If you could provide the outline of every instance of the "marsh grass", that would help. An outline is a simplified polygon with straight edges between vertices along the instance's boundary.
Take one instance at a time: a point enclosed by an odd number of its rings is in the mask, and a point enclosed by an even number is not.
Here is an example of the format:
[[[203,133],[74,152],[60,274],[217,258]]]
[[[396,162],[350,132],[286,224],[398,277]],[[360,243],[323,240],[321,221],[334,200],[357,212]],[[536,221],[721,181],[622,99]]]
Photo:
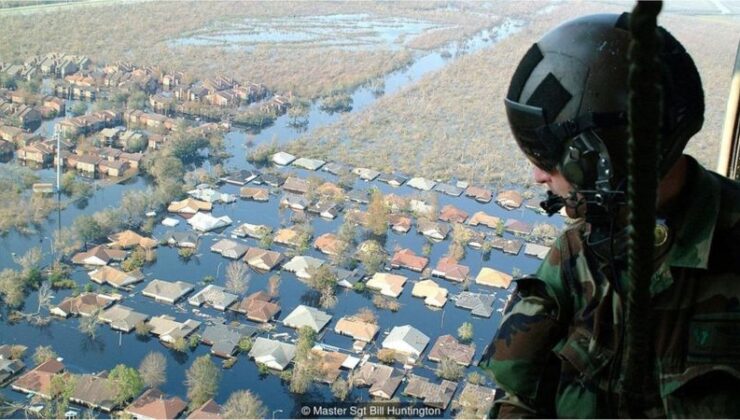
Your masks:
[[[314,130],[290,145],[288,152],[302,156],[339,160],[352,165],[368,167],[383,171],[398,170],[413,175],[445,180],[456,178],[500,187],[514,184],[528,188],[531,181],[531,166],[519,151],[510,133],[503,109],[503,100],[510,79],[522,54],[550,28],[565,20],[580,15],[605,11],[622,12],[618,6],[600,3],[578,2],[577,7],[570,3],[556,6],[541,14],[534,14],[526,19],[526,26],[519,32],[486,49],[460,57],[445,68],[390,96],[382,97],[361,113],[347,115],[333,125]],[[691,141],[687,150],[706,166],[714,167],[720,138],[736,43],[727,37],[740,31],[740,22],[710,18],[665,15],[660,20],[687,48],[694,57],[704,82],[707,108],[704,129]],[[518,2],[516,7],[543,7],[541,2]]]

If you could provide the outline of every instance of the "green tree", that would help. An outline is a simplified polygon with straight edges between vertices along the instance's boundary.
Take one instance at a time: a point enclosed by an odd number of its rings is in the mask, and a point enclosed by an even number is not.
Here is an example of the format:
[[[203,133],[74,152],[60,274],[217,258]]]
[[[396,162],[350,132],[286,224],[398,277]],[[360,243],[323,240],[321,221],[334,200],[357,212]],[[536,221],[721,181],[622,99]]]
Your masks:
[[[267,410],[264,406],[262,402],[258,397],[247,390],[240,390],[232,393],[226,402],[223,407],[222,414],[223,418],[235,419],[239,418],[248,419],[254,419],[265,418],[267,414]]]
[[[162,353],[156,352],[150,352],[143,359],[139,366],[139,373],[144,385],[150,388],[157,388],[166,382],[166,373],[167,359]]]
[[[80,317],[79,324],[79,330],[84,334],[94,339],[96,337],[97,333],[98,326],[101,322],[99,316],[100,310],[98,310],[89,316],[84,316]]]
[[[151,325],[150,325],[144,321],[140,321],[136,323],[135,327],[135,331],[136,335],[141,336],[147,336],[152,330],[152,329]]]
[[[25,291],[25,281],[21,274],[14,270],[10,269],[6,269],[0,272],[0,295],[2,295],[3,302],[10,308],[18,308],[23,304],[25,297],[24,289]]]
[[[172,344],[172,348],[176,351],[181,353],[185,353],[189,348],[189,344],[187,340],[186,339],[182,337],[178,337]]]
[[[253,345],[253,340],[249,337],[243,337],[239,340],[238,347],[239,347],[239,351],[243,353],[248,353],[251,349]]]
[[[459,365],[456,361],[446,356],[444,356],[440,361],[436,371],[437,376],[441,378],[453,381],[457,381],[461,379],[464,375],[464,371],[463,367]]]
[[[144,110],[147,100],[147,94],[142,91],[135,91],[128,96],[126,104],[128,109],[133,109]]]
[[[331,384],[331,389],[333,394],[338,400],[343,401],[345,400],[351,391],[351,383],[341,378],[339,378]]]
[[[73,223],[73,230],[77,232],[77,236],[84,242],[85,246],[90,242],[94,241],[102,237],[101,232],[101,227],[92,215],[80,215]]]
[[[79,116],[85,114],[87,110],[87,106],[88,105],[83,102],[75,102],[71,107],[67,108],[67,111],[74,116]]]
[[[468,322],[463,322],[458,329],[458,335],[461,341],[466,342],[470,342],[474,336],[473,327],[472,323]]]
[[[51,346],[38,346],[36,349],[32,358],[34,363],[37,365],[41,364],[49,360],[56,359],[58,356],[54,351]]]
[[[115,402],[119,405],[136,397],[144,390],[144,382],[139,372],[135,369],[119,363],[109,374],[109,380],[115,391]]]
[[[383,236],[387,234],[389,212],[382,194],[378,189],[373,189],[371,195],[367,212],[367,228],[376,236]]]
[[[64,373],[57,373],[52,376],[49,387],[49,394],[52,398],[52,404],[47,409],[49,410],[45,413],[45,417],[56,418],[62,418],[69,405],[69,399],[74,392],[76,385],[76,376]]]
[[[315,344],[316,332],[308,326],[304,326],[299,329],[298,334],[298,339],[296,343],[296,355],[294,361],[294,368],[291,376],[290,385],[291,392],[301,394],[305,393],[308,389],[312,381],[318,372],[317,368],[318,364],[311,350]]]
[[[190,408],[197,408],[216,395],[221,375],[221,373],[217,366],[213,363],[210,356],[205,355],[195,359],[191,367],[187,370],[185,384],[187,387],[187,396],[190,402]]]

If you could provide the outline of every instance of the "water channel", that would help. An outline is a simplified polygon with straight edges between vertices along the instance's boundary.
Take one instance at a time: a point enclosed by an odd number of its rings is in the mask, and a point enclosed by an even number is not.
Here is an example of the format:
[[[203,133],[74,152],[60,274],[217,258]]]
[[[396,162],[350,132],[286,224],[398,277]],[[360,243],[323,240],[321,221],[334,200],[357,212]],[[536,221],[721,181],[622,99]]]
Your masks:
[[[91,339],[78,331],[78,319],[56,320],[42,328],[25,323],[9,324],[4,319],[0,325],[0,343],[18,343],[30,347],[24,361],[31,368],[31,355],[37,345],[51,345],[64,360],[67,369],[76,373],[89,373],[112,369],[118,362],[136,367],[147,353],[158,350],[167,356],[167,382],[161,387],[163,392],[185,398],[185,372],[195,358],[208,353],[210,348],[201,344],[194,350],[183,354],[167,349],[154,338],[140,338],[133,334],[119,335],[102,324],[95,339]],[[183,311],[169,305],[157,303],[139,294],[147,281],[155,278],[172,281],[179,280],[194,284],[197,291],[204,285],[203,278],[218,273],[215,284],[224,285],[225,267],[230,261],[208,250],[213,242],[229,236],[233,228],[244,222],[278,227],[281,222],[278,196],[273,195],[267,203],[244,201],[214,207],[213,216],[227,215],[235,222],[222,233],[202,235],[196,256],[186,261],[182,259],[174,248],[158,247],[156,262],[143,268],[146,281],[137,285],[133,293],[125,294],[123,303],[137,311],[153,315],[170,314],[180,321],[190,318],[205,321],[191,311],[192,307],[185,302]],[[412,284],[407,284],[400,298],[401,311],[376,310],[381,329],[377,347],[391,327],[407,324],[414,326],[431,338],[427,352],[439,335],[454,334],[463,322],[472,322],[475,333],[476,360],[480,357],[501,318],[497,310],[490,319],[478,318],[448,302],[443,310],[433,310],[423,304],[423,299],[411,297]],[[222,370],[223,374],[215,400],[222,405],[233,391],[246,388],[256,392],[271,413],[278,412],[278,417],[296,417],[302,402],[328,401],[333,399],[328,386],[315,384],[306,395],[293,395],[276,375],[261,376],[255,363],[241,354],[233,368]],[[421,56],[408,67],[384,77],[385,95],[393,94],[430,73],[440,69],[463,50],[451,45],[447,51],[452,58],[440,51]],[[45,264],[50,261],[50,237],[57,224],[56,217],[51,217],[34,235],[24,235],[14,231],[0,239],[0,268],[16,267],[12,255],[20,255],[33,246],[40,246],[45,253]],[[92,213],[116,204],[127,190],[146,188],[147,181],[139,177],[125,183],[98,189],[84,206],[70,205],[61,212],[62,225],[69,226],[79,215]],[[372,294],[339,289],[337,306],[327,311],[334,317],[319,339],[323,342],[344,349],[352,349],[351,339],[333,333],[335,321],[364,307],[372,307]],[[486,258],[478,251],[468,249],[462,264],[468,265],[474,277],[484,265],[510,273],[514,268],[530,273],[540,264],[538,259],[521,254],[513,256],[495,250]],[[480,211],[506,219],[515,218],[530,223],[545,221],[561,226],[561,218],[547,219],[529,210],[507,211],[493,203],[483,204],[463,197],[455,198],[438,194],[439,205],[452,204],[470,214]],[[300,303],[317,306],[316,296],[290,273],[282,272],[279,302],[283,309],[278,318],[282,319]],[[496,29],[482,33],[465,43],[467,53],[488,47],[517,30],[522,22],[506,21]],[[277,138],[281,142],[289,142],[302,132],[288,126],[289,117],[285,114],[272,125],[251,137],[256,144]],[[226,135],[229,152],[233,155],[226,164],[227,168],[252,168],[244,159],[247,133],[234,129]],[[405,235],[389,233],[385,245],[389,251],[398,246],[420,251],[427,240],[413,229]],[[308,118],[308,131],[334,122],[342,115],[323,112],[313,103]],[[354,112],[360,112],[374,102],[375,98],[370,87],[360,87],[352,95]],[[384,192],[407,196],[417,192],[406,186],[396,188],[377,182],[368,183],[358,179],[354,187],[365,189],[375,185]],[[317,218],[311,220],[315,238],[324,232],[336,232],[342,222],[340,217],[333,221]],[[270,275],[252,272],[248,294],[265,288]],[[470,290],[497,295],[495,309],[500,310],[508,292],[473,285]],[[430,264],[434,265],[447,252],[448,240],[431,246]],[[414,369],[415,374],[433,378],[436,364],[424,359],[423,366]],[[85,270],[77,267],[71,277],[82,286],[91,282]],[[244,318],[205,308],[202,314],[247,322]],[[337,180],[332,174],[290,168],[298,176],[318,175],[330,180]],[[348,400],[368,400],[367,388],[355,388]],[[437,279],[438,283],[449,290],[451,295],[462,291],[459,284]],[[1,392],[8,399],[23,401],[25,396],[6,387]],[[393,270],[415,282],[419,274],[406,270]],[[52,303],[60,303],[71,292],[57,291]],[[33,311],[37,297],[32,293],[27,299],[26,310]],[[238,187],[227,184],[219,189],[224,192],[238,194]],[[159,238],[169,229],[159,224],[152,234]],[[293,332],[279,323],[273,333]],[[186,231],[190,228],[183,221],[175,230]],[[325,259],[318,251],[311,249],[309,255]],[[401,384],[395,396],[400,397],[405,384]],[[41,176],[49,179],[53,173],[46,170]],[[258,246],[254,239],[243,241],[252,246]],[[277,245],[273,249],[285,251],[284,247]],[[472,366],[465,373],[477,370]],[[460,384],[455,397],[463,388]]]

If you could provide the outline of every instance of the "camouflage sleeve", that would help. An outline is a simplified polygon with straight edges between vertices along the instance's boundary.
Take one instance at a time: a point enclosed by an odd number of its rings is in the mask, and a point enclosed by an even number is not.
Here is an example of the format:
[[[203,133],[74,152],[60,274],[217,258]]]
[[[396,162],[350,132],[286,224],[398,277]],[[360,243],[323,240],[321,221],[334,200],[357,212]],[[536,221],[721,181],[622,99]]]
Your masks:
[[[535,276],[517,280],[517,286],[506,307],[501,324],[489,348],[488,353],[482,366],[491,372],[498,386],[505,391],[506,395],[496,403],[499,417],[529,417],[550,418],[555,417],[555,393],[558,385],[560,362],[553,350],[564,337],[567,330],[567,299],[560,273],[558,243],[550,252]]]

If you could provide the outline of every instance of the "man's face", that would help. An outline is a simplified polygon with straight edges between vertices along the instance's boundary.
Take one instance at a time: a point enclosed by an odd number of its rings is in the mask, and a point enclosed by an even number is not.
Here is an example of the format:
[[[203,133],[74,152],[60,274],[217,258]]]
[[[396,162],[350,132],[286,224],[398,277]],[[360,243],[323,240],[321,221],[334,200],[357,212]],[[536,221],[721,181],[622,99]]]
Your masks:
[[[562,197],[567,200],[571,197],[571,193],[573,189],[571,185],[557,168],[550,172],[544,170],[534,165],[533,176],[536,183],[545,185],[554,194]],[[573,218],[579,217],[578,215],[579,211],[574,208],[575,203],[569,201],[567,206],[565,207],[568,217]]]

